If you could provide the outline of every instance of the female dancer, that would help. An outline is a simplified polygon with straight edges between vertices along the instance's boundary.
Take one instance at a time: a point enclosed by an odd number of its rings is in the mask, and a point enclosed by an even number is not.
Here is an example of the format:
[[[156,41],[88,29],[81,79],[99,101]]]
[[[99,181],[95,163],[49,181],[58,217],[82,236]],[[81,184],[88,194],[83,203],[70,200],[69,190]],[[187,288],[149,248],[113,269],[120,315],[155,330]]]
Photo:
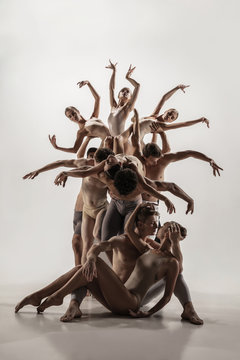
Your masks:
[[[77,153],[77,152],[81,145],[85,136],[88,136],[101,138],[102,143],[106,137],[110,135],[109,129],[104,125],[102,121],[98,119],[100,106],[100,97],[89,81],[82,81],[77,83],[80,88],[88,84],[88,86],[95,99],[95,102],[93,112],[89,120],[85,120],[76,107],[70,106],[65,109],[65,115],[72,121],[76,123],[79,127],[74,145],[70,148],[66,148],[58,146],[56,142],[56,135],[50,136],[49,134],[49,139],[51,143],[54,148],[63,151],[73,153]]]
[[[49,306],[62,304],[64,297],[75,289],[85,286],[89,289],[98,301],[104,305],[107,309],[116,314],[125,315],[129,314],[135,317],[145,317],[153,314],[165,306],[170,300],[175,287],[176,280],[179,272],[179,262],[173,255],[170,250],[172,244],[177,244],[182,239],[180,226],[176,223],[169,223],[169,225],[165,230],[164,250],[150,249],[138,258],[134,270],[127,281],[124,285],[111,268],[101,259],[96,256],[93,251],[89,251],[87,262],[82,266],[77,266],[44,288],[26,297],[16,306],[15,311],[17,312],[24,306],[30,304],[38,307],[38,312],[42,312]],[[146,240],[148,235],[152,235],[156,231],[158,218],[155,210],[151,205],[145,204],[138,209],[150,208],[150,211],[141,211],[141,216],[136,223],[137,226],[134,232],[134,238],[130,239],[134,244],[136,241],[136,236],[140,241]],[[166,285],[164,294],[160,301],[151,309],[145,312],[139,310],[141,301],[149,288],[155,283],[164,277],[166,280]],[[47,297],[43,303],[40,302]],[[132,236],[131,233],[127,236]]]

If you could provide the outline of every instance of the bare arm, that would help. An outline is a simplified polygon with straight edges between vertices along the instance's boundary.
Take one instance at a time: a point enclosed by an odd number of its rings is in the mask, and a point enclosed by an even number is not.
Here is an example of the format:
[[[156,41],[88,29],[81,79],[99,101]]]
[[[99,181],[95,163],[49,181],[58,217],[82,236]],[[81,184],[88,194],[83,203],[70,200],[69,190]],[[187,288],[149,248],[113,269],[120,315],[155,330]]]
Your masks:
[[[84,85],[88,85],[89,88],[95,100],[94,109],[92,114],[90,118],[96,117],[97,118],[99,117],[100,103],[100,97],[99,95],[89,81],[85,80],[87,81],[82,81],[77,83],[78,86],[79,84],[79,88],[83,87]]]
[[[87,132],[84,128],[83,130],[79,130],[77,133],[77,136],[74,144],[73,147],[69,148],[67,148],[61,147],[56,144],[56,136],[54,135],[51,137],[49,134],[49,139],[53,147],[58,150],[65,151],[63,152],[77,153],[77,152],[81,145],[84,138],[87,134]]]
[[[162,153],[164,154],[170,152],[171,150],[167,137],[165,133],[166,132],[160,132],[160,136],[162,140]]]
[[[163,96],[155,109],[151,116],[152,117],[157,117],[161,109],[165,103],[176,91],[180,89],[185,93],[185,88],[189,87],[191,85],[182,85],[182,84],[177,86],[168,92],[164,95]]]
[[[134,231],[136,227],[136,220],[137,214],[140,208],[142,207],[146,207],[146,205],[147,204],[143,203],[137,206],[129,218],[125,226],[125,228],[124,230],[128,236],[133,245],[137,248],[138,251],[142,254],[148,250],[149,250],[149,247],[143,239],[139,237],[139,235]]]
[[[116,68],[117,63],[115,64],[113,64],[109,59],[110,65],[106,66],[106,68],[111,69],[113,70],[112,75],[110,79],[109,88],[110,99],[110,103],[111,107],[117,107],[117,103],[114,97],[115,82]]]
[[[49,164],[39,169],[29,173],[24,176],[23,175],[23,179],[33,179],[41,173],[47,171],[60,167],[64,166],[65,167],[77,167],[76,161],[75,159],[73,160],[60,160]]]
[[[133,155],[136,156],[144,165],[145,161],[144,158],[142,154],[140,140],[140,132],[139,117],[138,113],[136,109],[134,109],[134,117],[132,118],[133,126],[132,141],[133,151]]]
[[[87,147],[89,143],[92,138],[93,137],[87,136],[83,143],[81,145],[77,153],[77,157],[78,159],[84,157],[86,150]]]
[[[134,86],[134,90],[131,98],[128,103],[128,105],[129,111],[133,110],[138,94],[139,93],[140,85],[137,81],[131,78],[131,75],[135,68],[134,66],[133,69],[131,64],[126,75],[126,79]]]
[[[204,117],[202,117],[202,118],[194,120],[190,120],[190,121],[176,123],[166,124],[162,122],[155,122],[150,125],[151,130],[156,132],[169,131],[167,130],[177,129],[179,128],[191,126],[201,122],[202,123],[206,123],[206,124],[209,129],[209,120]]]
[[[178,261],[179,265],[179,272],[180,274],[183,270],[183,256],[181,251],[180,242],[183,238],[182,239],[180,228],[178,224],[174,222],[172,222],[168,230],[168,235],[171,242],[171,251],[174,256]]]
[[[170,153],[165,155],[164,158],[167,164],[171,162],[173,162],[186,159],[190,157],[192,157],[196,159],[204,161],[209,163],[213,170],[213,175],[215,176],[218,174],[220,177],[220,171],[218,170],[224,170],[216,164],[213,159],[212,159],[208,157],[204,154],[199,152],[190,150],[187,150],[185,151],[174,153]]]

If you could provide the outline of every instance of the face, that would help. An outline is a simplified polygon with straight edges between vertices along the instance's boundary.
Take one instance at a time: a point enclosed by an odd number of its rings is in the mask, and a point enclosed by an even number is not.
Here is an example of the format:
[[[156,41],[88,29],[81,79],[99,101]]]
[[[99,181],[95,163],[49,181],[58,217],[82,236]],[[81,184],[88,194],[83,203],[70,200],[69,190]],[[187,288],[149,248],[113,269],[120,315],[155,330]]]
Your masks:
[[[75,122],[79,122],[80,118],[80,113],[77,111],[73,109],[70,109],[66,111],[66,115],[70,120]]]
[[[178,116],[178,112],[176,110],[172,109],[171,110],[167,110],[164,114],[163,117],[165,122],[167,122],[171,123],[175,121],[176,120]]]
[[[90,152],[87,156],[88,159],[94,159],[94,156],[95,152]]]
[[[129,89],[128,88],[125,88],[121,89],[121,90],[118,95],[118,98],[121,99],[129,100],[131,97],[131,93]]]
[[[104,166],[104,171],[108,171],[113,165],[119,164],[119,162],[115,156],[113,155],[109,155]]]
[[[149,156],[149,157],[146,158],[145,156],[144,158],[147,166],[156,166],[160,157]]]
[[[141,230],[142,230],[148,235],[153,235],[155,234],[158,227],[158,216],[156,215],[150,215],[152,216],[148,216],[144,222],[139,221],[138,223],[139,229],[141,226]]]

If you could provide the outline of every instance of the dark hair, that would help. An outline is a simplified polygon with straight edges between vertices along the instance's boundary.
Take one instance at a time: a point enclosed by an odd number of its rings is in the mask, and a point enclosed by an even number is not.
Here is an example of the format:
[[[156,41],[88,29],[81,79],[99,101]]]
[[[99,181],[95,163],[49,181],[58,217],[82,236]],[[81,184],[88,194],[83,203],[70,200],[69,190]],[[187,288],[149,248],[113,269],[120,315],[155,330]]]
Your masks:
[[[99,163],[103,161],[104,160],[106,160],[109,155],[115,155],[115,153],[111,150],[107,148],[100,148],[95,152],[94,157],[97,163]]]
[[[75,110],[73,111],[79,112],[79,110],[73,106],[68,106],[67,108],[66,106],[65,113],[66,116],[66,112],[70,110]]]
[[[88,149],[87,151],[87,155],[88,157],[89,153],[94,153],[98,150],[97,149],[96,147],[92,147]]]
[[[180,224],[174,221],[171,223],[174,223],[178,225],[180,229],[180,232],[182,237],[186,237],[187,235],[187,229]],[[164,226],[166,223],[163,224],[163,225]]]
[[[120,164],[116,164],[112,166],[107,170],[105,170],[105,173],[112,179],[114,179],[116,173],[121,169],[121,165]]]
[[[144,207],[140,207],[136,215],[136,221],[140,221],[143,222],[150,216],[155,215],[159,216],[159,213],[157,212],[155,207],[154,204],[150,203],[146,203]]]
[[[158,145],[154,143],[149,143],[145,145],[142,150],[143,156],[147,158],[150,156],[156,157],[160,157],[162,153],[162,152]]]
[[[138,179],[136,174],[133,170],[129,169],[122,169],[124,170],[120,170],[115,174],[114,181],[114,185],[117,189],[120,195],[127,195],[131,193],[136,188],[138,183]]]

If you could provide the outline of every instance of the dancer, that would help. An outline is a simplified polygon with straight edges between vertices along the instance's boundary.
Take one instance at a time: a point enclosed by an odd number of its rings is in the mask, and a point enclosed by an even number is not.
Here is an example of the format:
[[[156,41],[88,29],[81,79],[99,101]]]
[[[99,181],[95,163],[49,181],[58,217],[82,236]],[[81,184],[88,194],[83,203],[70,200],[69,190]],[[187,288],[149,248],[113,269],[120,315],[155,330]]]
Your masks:
[[[129,314],[134,317],[143,317],[150,316],[164,307],[170,300],[175,287],[176,280],[179,272],[179,262],[171,252],[171,243],[176,244],[182,239],[180,227],[177,223],[171,223],[165,231],[169,234],[165,238],[165,246],[164,250],[150,250],[139,257],[133,271],[124,286],[122,282],[110,267],[101,259],[91,254],[84,266],[79,266],[74,268],[44,288],[26,297],[16,306],[15,311],[17,312],[24,306],[30,304],[38,307],[38,312],[43,312],[47,307],[55,305],[61,305],[65,296],[78,287],[87,286],[99,302],[112,312],[121,315],[125,315]],[[141,301],[149,288],[164,276],[166,279],[166,285],[164,294],[160,301],[152,308],[147,311],[140,311]],[[146,239],[148,235],[153,233],[157,226],[157,213],[151,214],[146,214],[142,222],[142,226],[136,230],[139,238]],[[47,297],[43,303],[40,302]]]
[[[114,64],[109,60],[110,64],[105,68],[113,70],[109,86],[110,100],[111,112],[108,118],[108,124],[111,136],[115,136],[120,135],[124,130],[126,121],[129,114],[133,109],[140,89],[140,84],[135,80],[130,77],[135,69],[131,64],[126,74],[126,79],[134,86],[134,90],[132,94],[129,88],[125,87],[121,89],[118,95],[118,103],[115,99],[114,93],[115,87],[116,64]]]
[[[56,135],[50,136],[49,134],[49,139],[51,143],[54,148],[63,151],[73,153],[77,153],[77,152],[81,145],[85,136],[89,136],[96,137],[100,138],[103,142],[106,137],[110,135],[109,129],[106,127],[102,121],[98,119],[99,114],[100,102],[100,97],[89,81],[82,81],[78,82],[79,88],[84,87],[82,86],[88,85],[89,88],[95,99],[95,102],[93,112],[89,120],[85,120],[80,113],[78,109],[73,106],[70,106],[65,109],[65,115],[72,121],[76,123],[79,127],[74,145],[72,147],[68,148],[58,146],[56,142]]]

